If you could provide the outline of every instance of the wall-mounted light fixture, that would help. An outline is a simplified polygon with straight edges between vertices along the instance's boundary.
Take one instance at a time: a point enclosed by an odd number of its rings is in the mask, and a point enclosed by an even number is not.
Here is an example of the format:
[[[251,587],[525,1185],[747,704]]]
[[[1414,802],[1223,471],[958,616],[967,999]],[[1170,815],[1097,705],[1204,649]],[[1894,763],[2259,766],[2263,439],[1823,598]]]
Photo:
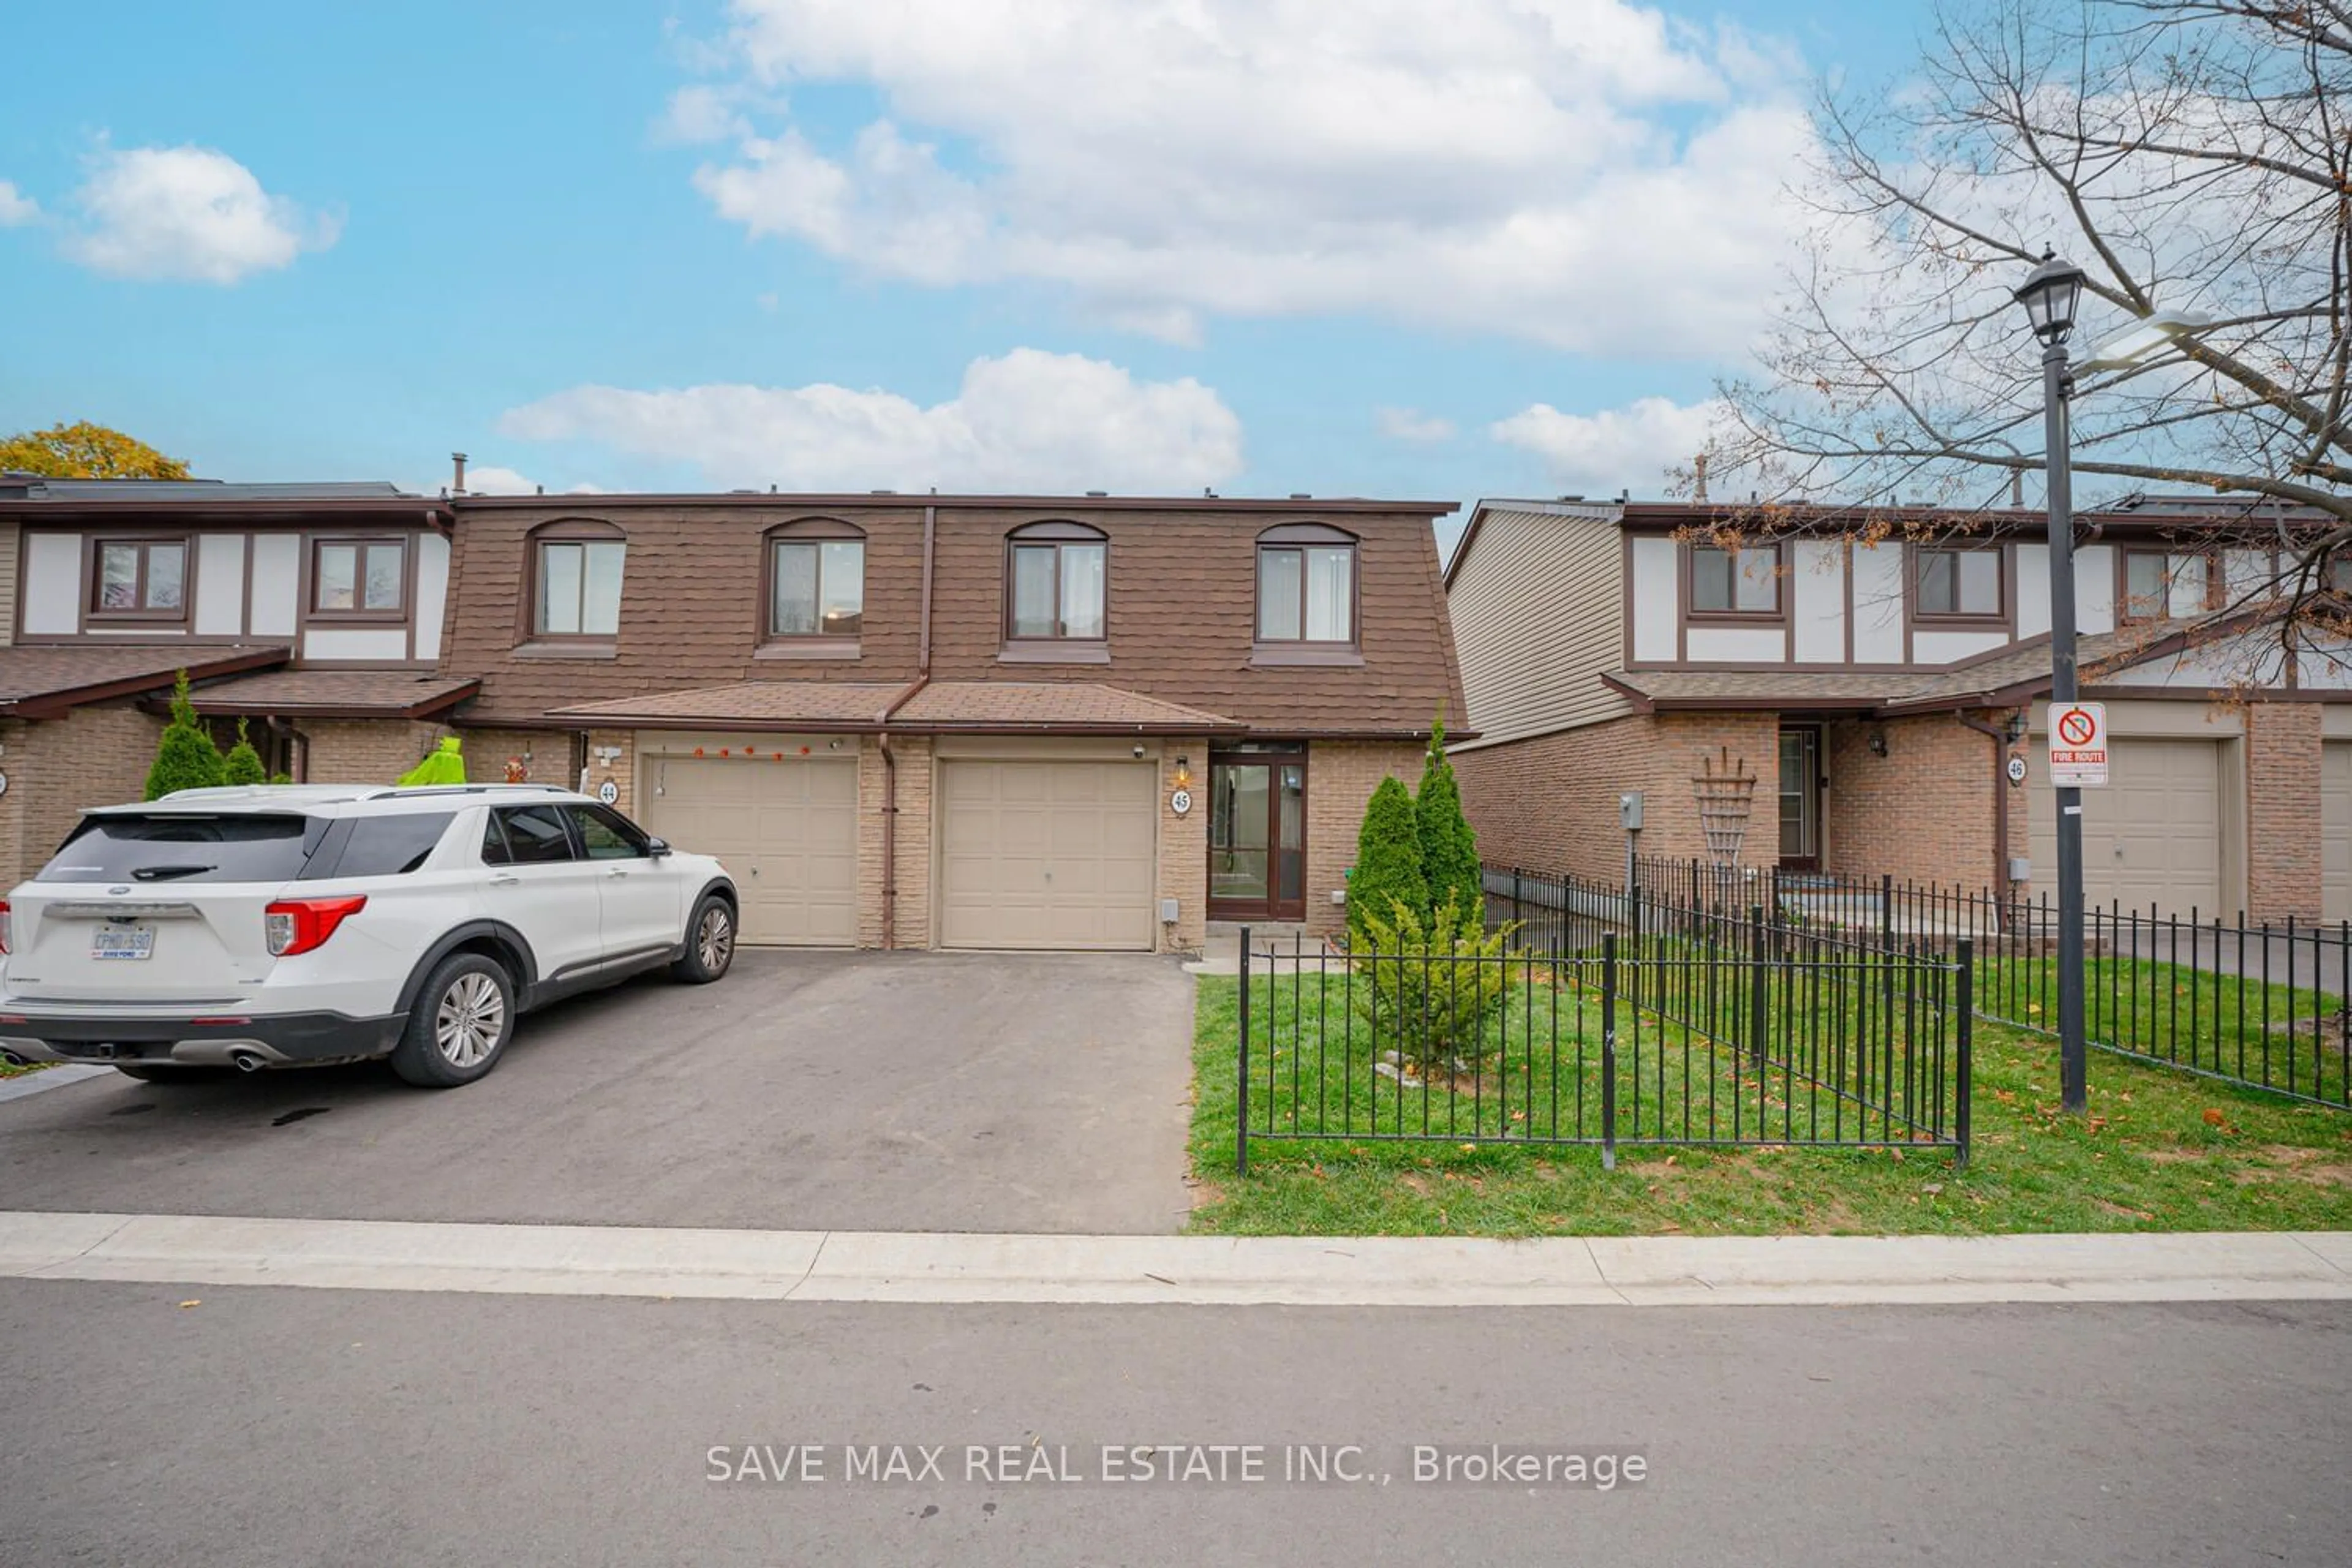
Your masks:
[[[2011,744],[2014,744],[2023,741],[2027,733],[2027,715],[2023,709],[2012,710],[2006,723],[2006,736]]]
[[[1874,756],[1884,758],[1888,755],[1889,749],[1885,731],[1882,729],[1876,729],[1871,731],[1868,740],[1868,748]]]
[[[1188,757],[1181,756],[1176,759],[1173,781],[1176,787],[1181,789],[1190,788],[1192,781]]]

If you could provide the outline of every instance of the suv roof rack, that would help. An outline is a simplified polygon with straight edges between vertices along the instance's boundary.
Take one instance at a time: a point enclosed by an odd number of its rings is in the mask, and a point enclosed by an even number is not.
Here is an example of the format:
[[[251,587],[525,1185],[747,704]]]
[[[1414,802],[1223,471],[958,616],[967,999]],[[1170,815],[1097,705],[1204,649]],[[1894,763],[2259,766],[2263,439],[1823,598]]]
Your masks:
[[[520,794],[570,795],[577,793],[566,786],[534,783],[516,784],[501,784],[394,786],[376,789],[357,798],[373,800],[469,795],[474,795],[512,793]]]

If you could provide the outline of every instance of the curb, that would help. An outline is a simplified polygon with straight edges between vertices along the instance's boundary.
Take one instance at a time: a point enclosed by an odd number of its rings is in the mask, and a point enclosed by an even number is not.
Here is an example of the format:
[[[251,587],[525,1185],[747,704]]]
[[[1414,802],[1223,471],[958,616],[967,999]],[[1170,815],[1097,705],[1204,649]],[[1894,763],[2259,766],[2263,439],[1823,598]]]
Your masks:
[[[1576,1237],[1536,1240],[1045,1236],[635,1228],[21,1212],[0,1212],[0,1278],[425,1291],[856,1302],[1478,1307],[1823,1305],[2352,1299],[2352,1232],[1934,1237]]]

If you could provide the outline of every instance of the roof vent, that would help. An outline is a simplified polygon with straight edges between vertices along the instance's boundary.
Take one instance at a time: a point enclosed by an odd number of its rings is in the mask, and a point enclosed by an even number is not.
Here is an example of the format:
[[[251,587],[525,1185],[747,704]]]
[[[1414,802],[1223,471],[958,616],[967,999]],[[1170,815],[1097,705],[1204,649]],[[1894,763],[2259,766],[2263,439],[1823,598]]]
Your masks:
[[[1106,490],[1098,489],[1089,489],[1085,493],[1089,499],[1106,499],[1109,493]]]
[[[894,495],[898,493],[895,489],[870,489],[869,494],[880,496],[886,496]]]
[[[1558,498],[1560,502],[1567,503],[1578,503],[1583,501],[1585,498],[1580,492],[1576,494],[1565,494]]]
[[[1313,499],[1309,492],[1291,492],[1288,499],[1295,500],[1305,500]]]

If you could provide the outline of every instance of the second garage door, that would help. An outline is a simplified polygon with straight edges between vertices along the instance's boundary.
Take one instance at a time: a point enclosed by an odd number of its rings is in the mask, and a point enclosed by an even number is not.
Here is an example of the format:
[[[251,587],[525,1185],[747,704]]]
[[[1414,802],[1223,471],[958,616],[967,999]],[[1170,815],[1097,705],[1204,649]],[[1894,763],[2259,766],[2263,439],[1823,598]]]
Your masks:
[[[940,764],[940,942],[944,947],[1067,950],[1151,950],[1155,935],[1155,770],[1149,763],[949,760]]]
[[[2146,910],[2152,903],[2165,913],[2215,913],[2221,909],[2221,753],[2217,743],[2210,740],[2123,738],[2111,742],[2109,786],[2084,789],[2084,877],[2086,903]],[[2054,800],[2042,751],[2033,760],[2031,837],[2033,883],[2056,896]]]
[[[792,759],[763,761],[648,757],[645,768],[645,826],[681,849],[719,857],[736,881],[741,903],[741,941],[751,944],[853,946],[856,936],[857,767],[853,760]]]
[[[2322,813],[2321,834],[2324,918],[2329,921],[2352,921],[2352,742],[2326,742],[2322,746]]]

